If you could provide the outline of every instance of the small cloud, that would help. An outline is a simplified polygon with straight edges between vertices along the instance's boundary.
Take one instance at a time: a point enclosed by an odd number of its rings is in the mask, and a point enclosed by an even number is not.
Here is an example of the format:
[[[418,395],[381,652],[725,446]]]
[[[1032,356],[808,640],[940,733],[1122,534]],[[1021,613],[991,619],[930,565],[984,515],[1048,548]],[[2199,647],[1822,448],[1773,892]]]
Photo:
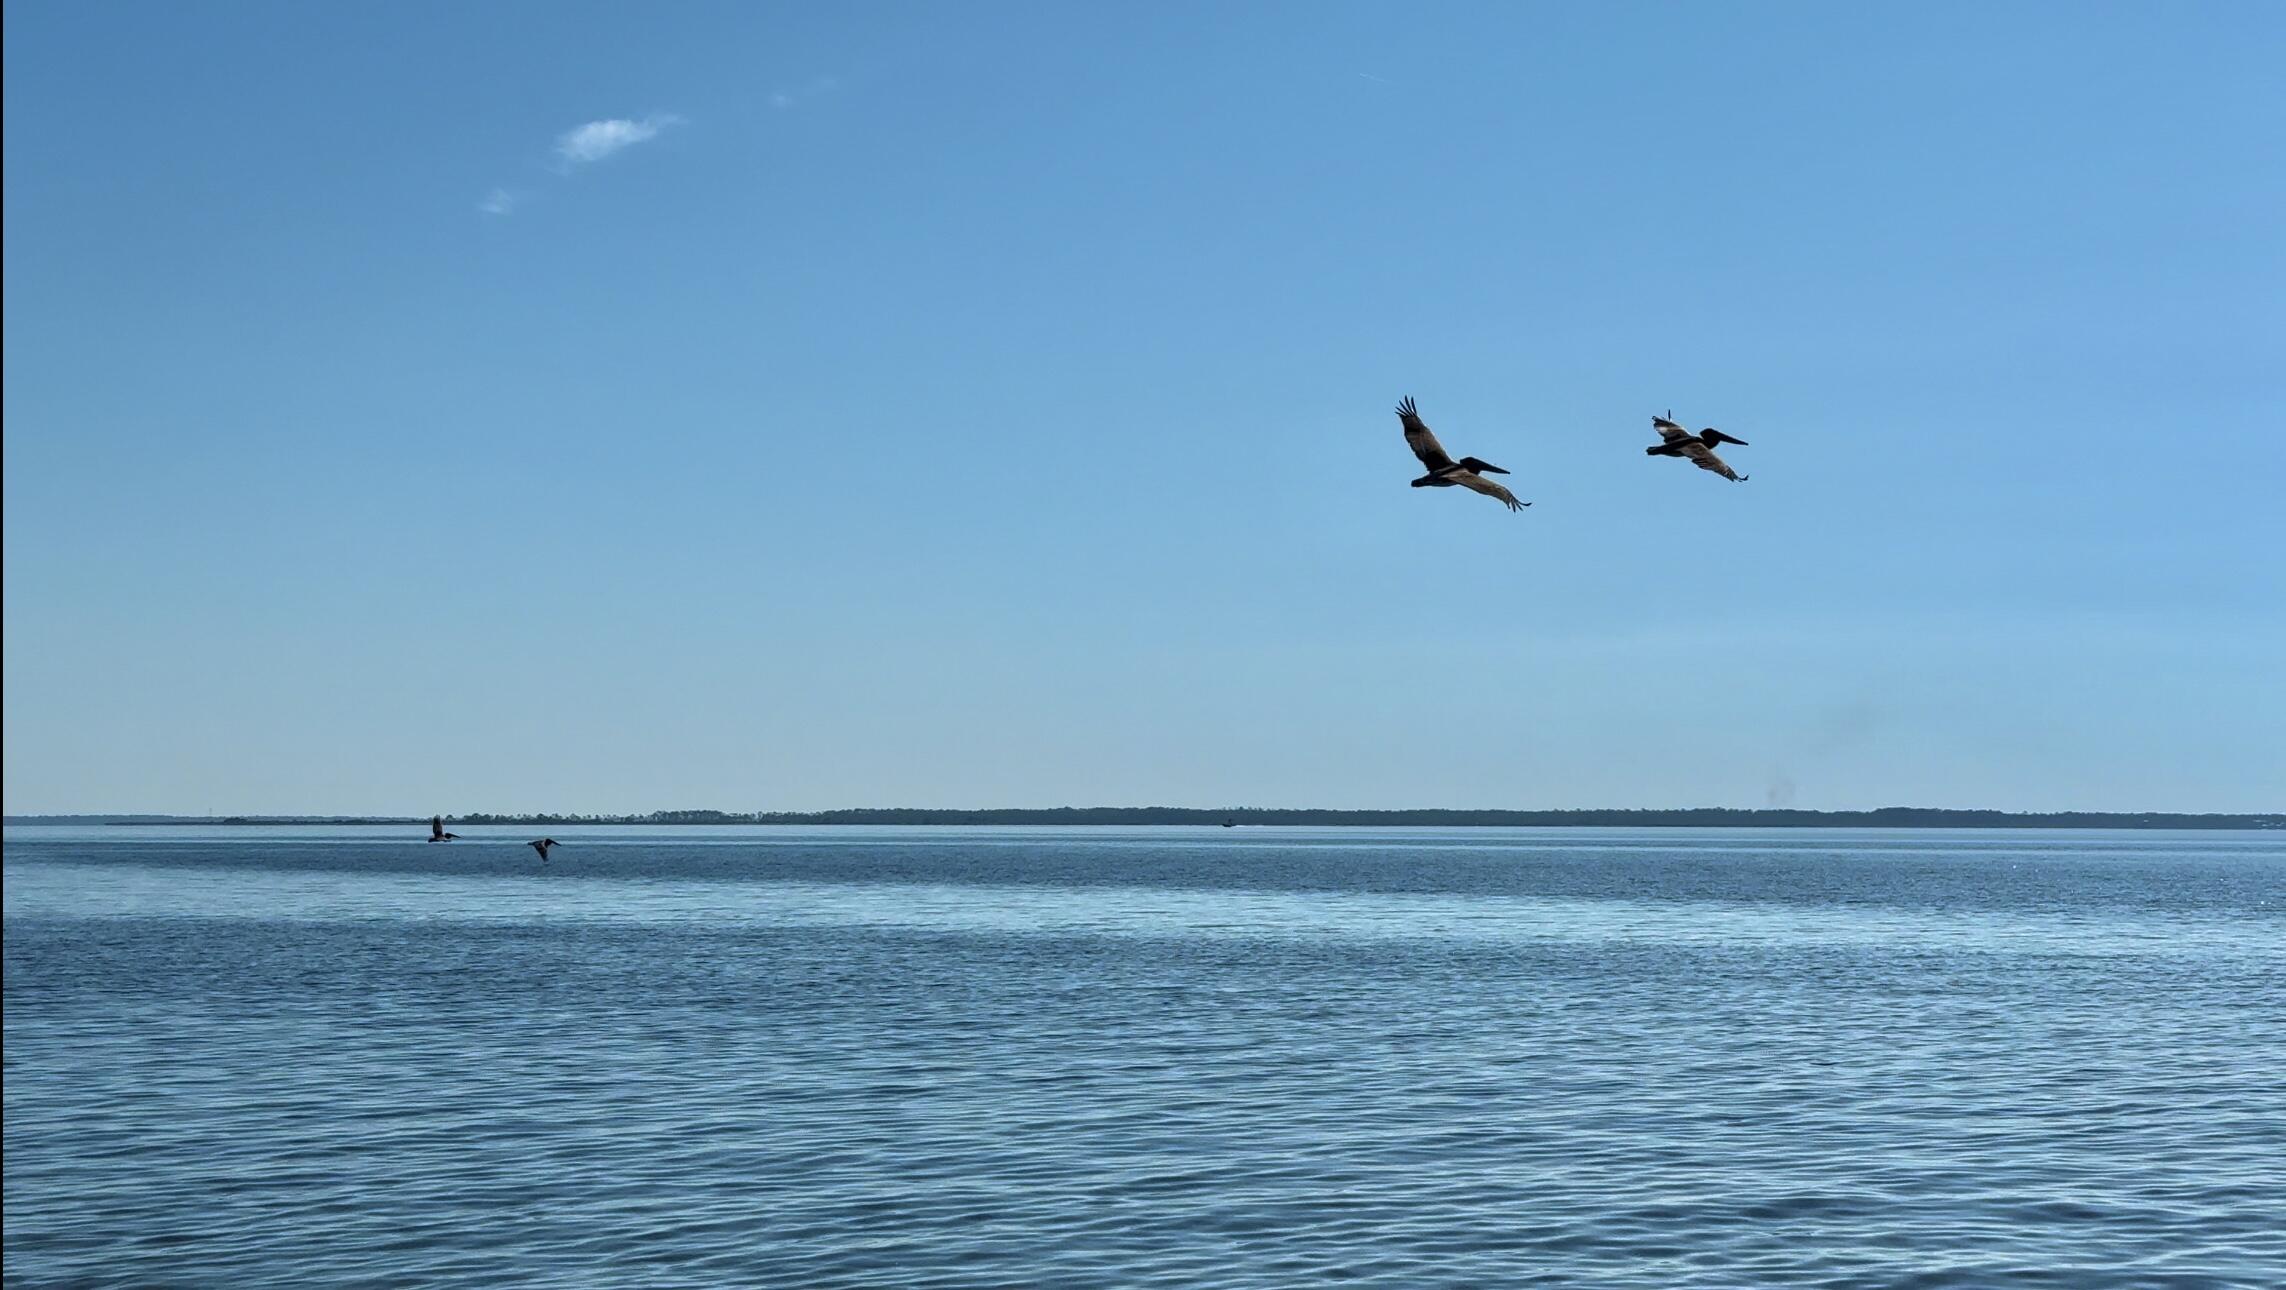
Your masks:
[[[567,166],[595,163],[632,146],[652,139],[664,128],[682,123],[683,118],[670,114],[658,114],[640,120],[610,119],[589,122],[564,133],[557,139],[555,151]]]
[[[617,118],[591,121],[560,134],[553,147],[558,160],[550,169],[559,176],[570,176],[576,167],[598,162],[632,146],[652,139],[666,128],[685,123],[683,116],[662,112],[637,120]],[[529,192],[494,186],[477,205],[479,212],[501,218],[512,214],[533,195]]]
[[[803,101],[821,96],[837,90],[840,84],[837,78],[830,76],[818,76],[799,86],[778,88],[769,95],[769,102],[773,108],[786,109],[797,105]]]

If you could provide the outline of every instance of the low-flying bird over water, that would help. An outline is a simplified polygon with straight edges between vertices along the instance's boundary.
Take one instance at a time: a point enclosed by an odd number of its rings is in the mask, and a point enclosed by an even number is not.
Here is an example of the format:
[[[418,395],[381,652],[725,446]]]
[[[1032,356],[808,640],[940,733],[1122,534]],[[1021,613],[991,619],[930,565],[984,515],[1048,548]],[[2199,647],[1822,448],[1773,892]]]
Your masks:
[[[1418,414],[1413,399],[1408,396],[1396,407],[1406,442],[1429,473],[1411,481],[1412,488],[1459,486],[1499,499],[1513,512],[1532,503],[1519,501],[1505,486],[1483,477],[1487,474],[1506,474],[1510,472],[1471,456],[1456,461],[1449,456]]]
[[[1686,457],[1701,469],[1717,473],[1734,482],[1745,482],[1748,477],[1735,473],[1714,451],[1714,445],[1720,443],[1747,446],[1746,442],[1709,427],[1694,436],[1683,426],[1671,420],[1671,412],[1666,416],[1653,416],[1653,425],[1665,442],[1645,449],[1647,455]]]
[[[447,842],[457,839],[459,835],[444,830],[442,816],[432,816],[431,823],[431,835],[427,840],[432,843]]]
[[[527,844],[537,851],[543,863],[547,862],[549,849],[558,844],[553,838],[543,838],[538,840],[532,841]]]

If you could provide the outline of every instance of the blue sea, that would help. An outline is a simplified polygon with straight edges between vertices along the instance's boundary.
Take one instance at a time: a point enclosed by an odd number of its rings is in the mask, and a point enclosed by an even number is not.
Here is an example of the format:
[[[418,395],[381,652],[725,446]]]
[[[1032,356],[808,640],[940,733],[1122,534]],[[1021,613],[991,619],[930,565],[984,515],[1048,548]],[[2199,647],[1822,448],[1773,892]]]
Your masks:
[[[2251,833],[1205,829],[570,829],[546,866],[511,829],[428,846],[421,829],[18,828],[5,832],[5,1278],[7,1285],[262,1286],[2286,1286],[2286,837]]]

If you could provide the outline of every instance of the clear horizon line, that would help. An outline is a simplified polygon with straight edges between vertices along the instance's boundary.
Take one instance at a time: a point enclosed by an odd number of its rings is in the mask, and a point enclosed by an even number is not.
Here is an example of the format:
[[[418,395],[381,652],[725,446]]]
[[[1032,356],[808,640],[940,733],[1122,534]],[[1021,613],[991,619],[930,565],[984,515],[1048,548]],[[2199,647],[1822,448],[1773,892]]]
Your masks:
[[[814,817],[859,814],[1035,814],[1116,812],[1208,814],[1386,814],[1509,815],[1710,813],[1832,815],[1926,812],[2028,816],[2286,816],[2286,810],[2193,810],[2166,808],[2030,808],[1897,805],[1870,807],[1733,806],[1729,805],[1554,807],[1477,806],[1201,806],[1096,804],[1047,806],[859,806],[725,810],[718,808],[662,808],[645,811],[576,811],[536,810],[406,813],[391,811],[236,811],[196,813],[161,811],[0,811],[5,819],[130,819],[212,821],[229,819],[360,820],[425,820],[440,813],[447,820],[488,817],[638,820],[664,815]]]

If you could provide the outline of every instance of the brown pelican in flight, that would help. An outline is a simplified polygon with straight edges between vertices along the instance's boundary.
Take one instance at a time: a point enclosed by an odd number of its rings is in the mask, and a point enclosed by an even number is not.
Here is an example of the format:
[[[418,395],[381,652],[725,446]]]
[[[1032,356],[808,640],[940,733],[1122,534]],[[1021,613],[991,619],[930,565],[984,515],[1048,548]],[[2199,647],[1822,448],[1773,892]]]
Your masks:
[[[446,831],[443,826],[442,816],[432,816],[431,823],[431,835],[428,839],[429,843],[446,842],[457,839],[459,835]]]
[[[1474,457],[1465,457],[1456,462],[1445,451],[1432,432],[1420,418],[1412,398],[1406,396],[1397,407],[1405,440],[1429,473],[1410,482],[1412,487],[1441,487],[1457,485],[1498,499],[1514,512],[1532,503],[1519,501],[1506,487],[1483,477],[1487,473],[1508,474],[1506,470]]]
[[[532,841],[527,844],[537,851],[543,863],[547,862],[549,849],[558,844],[553,838],[543,838],[538,840]]]
[[[1653,423],[1664,442],[1646,449],[1647,455],[1685,457],[1702,469],[1715,472],[1734,482],[1745,482],[1748,477],[1736,473],[1713,451],[1715,445],[1721,442],[1746,447],[1746,442],[1709,427],[1694,436],[1681,425],[1671,421],[1671,411],[1667,417],[1654,416]]]

